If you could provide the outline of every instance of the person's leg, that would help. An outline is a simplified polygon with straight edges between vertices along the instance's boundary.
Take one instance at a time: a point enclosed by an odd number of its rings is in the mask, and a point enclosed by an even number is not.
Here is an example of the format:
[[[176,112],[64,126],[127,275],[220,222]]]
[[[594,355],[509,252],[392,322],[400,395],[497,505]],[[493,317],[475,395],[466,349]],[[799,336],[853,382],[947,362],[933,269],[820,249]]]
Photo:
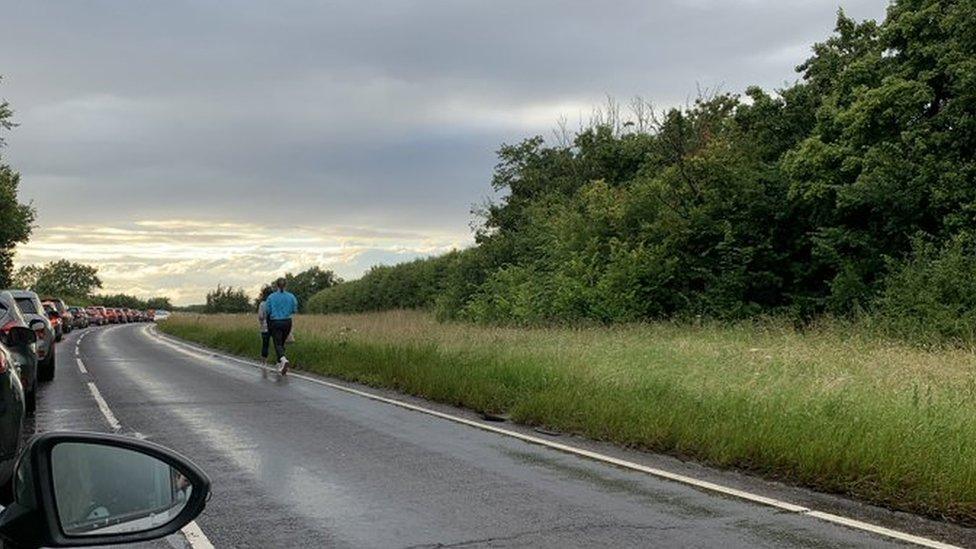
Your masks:
[[[270,331],[261,332],[262,343],[261,354],[262,359],[266,361],[268,357],[269,353],[269,345],[271,336]]]
[[[280,362],[285,353],[284,339],[287,337],[284,331],[283,321],[273,320],[270,325],[271,333],[274,342],[277,360]]]

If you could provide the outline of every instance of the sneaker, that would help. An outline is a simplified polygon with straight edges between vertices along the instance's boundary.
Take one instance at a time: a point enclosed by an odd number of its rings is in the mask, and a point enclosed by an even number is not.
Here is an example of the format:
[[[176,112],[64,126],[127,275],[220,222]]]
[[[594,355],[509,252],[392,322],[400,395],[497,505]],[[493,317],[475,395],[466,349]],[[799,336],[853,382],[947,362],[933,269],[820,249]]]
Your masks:
[[[279,374],[283,376],[287,374],[289,367],[289,361],[284,357],[282,357],[280,362],[279,369]]]

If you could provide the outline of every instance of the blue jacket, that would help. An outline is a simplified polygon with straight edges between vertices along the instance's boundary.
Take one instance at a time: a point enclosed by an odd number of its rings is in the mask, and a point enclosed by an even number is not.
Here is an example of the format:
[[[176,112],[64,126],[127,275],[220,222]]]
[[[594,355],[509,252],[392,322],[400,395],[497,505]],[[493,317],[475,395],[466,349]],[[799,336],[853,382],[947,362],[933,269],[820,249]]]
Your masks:
[[[298,303],[297,299],[292,293],[285,291],[276,291],[267,296],[266,303],[267,315],[270,320],[282,320],[289,319],[298,311]]]

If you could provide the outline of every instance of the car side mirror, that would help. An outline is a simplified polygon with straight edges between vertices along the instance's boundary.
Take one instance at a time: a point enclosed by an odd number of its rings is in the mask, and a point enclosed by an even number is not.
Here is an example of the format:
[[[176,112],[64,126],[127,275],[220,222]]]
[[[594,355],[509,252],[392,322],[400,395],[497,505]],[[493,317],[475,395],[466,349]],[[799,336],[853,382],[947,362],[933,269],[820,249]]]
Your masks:
[[[28,345],[37,341],[37,337],[34,331],[28,328],[21,326],[15,326],[8,329],[3,338],[6,345],[13,346],[19,346]]]
[[[70,547],[142,542],[166,536],[179,530],[203,511],[209,494],[210,481],[207,475],[186,458],[166,448],[149,442],[116,435],[73,432],[51,432],[36,436],[29,443],[17,463],[14,480],[15,501],[0,514],[0,538],[14,547],[30,549],[42,547]]]

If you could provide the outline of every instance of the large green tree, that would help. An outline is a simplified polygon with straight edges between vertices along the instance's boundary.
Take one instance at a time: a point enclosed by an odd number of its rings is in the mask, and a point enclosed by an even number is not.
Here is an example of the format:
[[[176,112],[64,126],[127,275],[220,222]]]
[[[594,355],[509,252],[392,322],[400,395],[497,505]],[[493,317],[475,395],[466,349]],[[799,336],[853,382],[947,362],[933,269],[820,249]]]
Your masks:
[[[323,270],[317,265],[296,274],[287,273],[285,277],[288,290],[295,295],[299,303],[299,312],[305,312],[309,301],[314,294],[341,283],[342,279],[331,270]],[[275,281],[272,281],[262,289],[258,302],[274,288]]]
[[[30,237],[35,217],[35,211],[31,205],[18,202],[18,189],[20,181],[20,175],[4,162],[2,155],[0,155],[0,289],[12,285],[13,263],[14,250],[17,244],[26,242]],[[0,100],[0,153],[4,144],[4,132],[14,127],[12,120],[12,111],[6,101]]]
[[[232,286],[224,287],[218,284],[217,288],[209,292],[206,297],[206,305],[204,309],[205,313],[239,313],[251,311],[251,301],[243,289],[235,288]]]
[[[24,266],[17,271],[15,278],[19,286],[31,289],[41,295],[62,298],[72,297],[81,298],[87,298],[97,289],[102,287],[102,281],[98,276],[96,267],[73,262],[64,259],[41,265]]]

